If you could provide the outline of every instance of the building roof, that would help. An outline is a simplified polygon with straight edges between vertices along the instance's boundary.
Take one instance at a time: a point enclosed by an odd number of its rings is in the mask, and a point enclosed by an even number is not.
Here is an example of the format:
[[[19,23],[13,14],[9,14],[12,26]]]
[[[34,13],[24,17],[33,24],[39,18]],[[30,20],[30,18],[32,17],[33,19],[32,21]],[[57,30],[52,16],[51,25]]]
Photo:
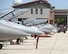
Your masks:
[[[42,0],[36,0],[38,1],[34,1],[30,2],[17,5],[11,7],[16,8],[22,8],[20,7],[25,8],[36,5],[37,4],[41,4],[47,7],[48,8],[52,7],[51,6],[50,2],[49,4],[48,1],[44,0],[46,1]]]
[[[55,9],[54,12],[63,12],[61,13],[66,12],[68,11],[67,9]]]

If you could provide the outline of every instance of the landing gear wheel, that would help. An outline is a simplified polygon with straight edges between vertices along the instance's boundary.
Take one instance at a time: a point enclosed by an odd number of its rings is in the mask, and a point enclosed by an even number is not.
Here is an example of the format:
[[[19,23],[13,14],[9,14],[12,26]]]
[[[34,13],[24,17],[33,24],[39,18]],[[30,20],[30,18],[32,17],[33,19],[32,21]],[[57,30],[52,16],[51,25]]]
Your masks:
[[[0,45],[0,49],[2,49],[3,45],[1,43]]]
[[[66,33],[66,31],[63,32]]]

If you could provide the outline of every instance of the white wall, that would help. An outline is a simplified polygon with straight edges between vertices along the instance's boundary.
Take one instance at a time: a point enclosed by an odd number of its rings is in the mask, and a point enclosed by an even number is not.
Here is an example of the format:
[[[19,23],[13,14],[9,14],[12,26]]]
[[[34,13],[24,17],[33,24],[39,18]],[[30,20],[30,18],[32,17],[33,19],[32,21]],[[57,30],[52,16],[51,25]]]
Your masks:
[[[50,9],[48,9],[44,8],[43,10],[43,14],[40,14],[40,9],[38,7],[38,14],[35,14],[35,8],[33,8],[33,14],[31,14],[31,9],[29,7],[28,10],[23,14],[17,17],[18,18],[49,18],[50,14]]]

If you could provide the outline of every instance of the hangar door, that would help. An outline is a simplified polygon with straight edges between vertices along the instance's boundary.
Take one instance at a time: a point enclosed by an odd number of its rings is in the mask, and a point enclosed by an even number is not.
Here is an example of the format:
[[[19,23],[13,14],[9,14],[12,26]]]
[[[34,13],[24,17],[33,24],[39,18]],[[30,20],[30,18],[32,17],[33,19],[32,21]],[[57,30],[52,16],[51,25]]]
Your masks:
[[[55,15],[54,22],[57,23],[58,23],[58,25],[62,24],[65,25],[63,24],[67,25],[67,16],[65,15]]]

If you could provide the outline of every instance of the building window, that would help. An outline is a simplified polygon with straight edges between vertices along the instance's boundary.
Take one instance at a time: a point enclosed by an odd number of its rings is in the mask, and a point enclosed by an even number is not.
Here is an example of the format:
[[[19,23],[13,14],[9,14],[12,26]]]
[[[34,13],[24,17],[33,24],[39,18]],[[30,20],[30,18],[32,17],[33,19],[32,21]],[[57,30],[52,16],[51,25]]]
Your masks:
[[[36,7],[36,14],[38,14],[38,9]]]
[[[43,14],[43,9],[40,9],[40,14]]]
[[[31,9],[31,14],[33,14],[33,9]]]

